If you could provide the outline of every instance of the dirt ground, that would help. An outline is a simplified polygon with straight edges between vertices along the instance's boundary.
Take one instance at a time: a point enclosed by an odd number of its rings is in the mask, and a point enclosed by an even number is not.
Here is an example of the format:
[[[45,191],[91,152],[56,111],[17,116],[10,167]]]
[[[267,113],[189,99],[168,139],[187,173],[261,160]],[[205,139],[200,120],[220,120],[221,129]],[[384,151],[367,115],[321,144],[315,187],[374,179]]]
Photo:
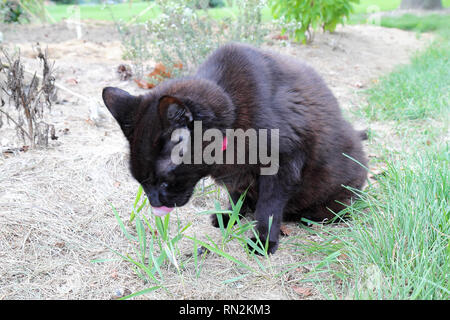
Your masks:
[[[110,206],[114,205],[124,221],[129,217],[138,186],[128,172],[127,144],[118,126],[108,114],[105,121],[96,122],[90,105],[83,99],[59,89],[57,100],[53,107],[49,118],[55,126],[58,140],[51,141],[49,149],[20,152],[14,155],[0,153],[0,299],[110,299],[127,290],[135,292],[149,287],[133,271],[130,265],[120,260],[92,264],[93,259],[117,258],[109,248],[122,253],[132,252],[131,246],[121,232]],[[325,79],[345,110],[359,106],[364,102],[361,92],[399,64],[407,63],[412,54],[429,44],[432,36],[373,26],[343,26],[333,34],[317,34],[314,43],[306,46],[294,44],[283,45],[277,40],[270,40],[264,47],[284,52],[302,59],[314,67]],[[75,31],[63,23],[41,27],[31,26],[0,26],[5,47],[19,47],[28,70],[35,70],[37,64],[32,47],[38,41],[42,47],[48,46],[50,59],[55,61],[57,82],[82,96],[101,102],[101,91],[104,86],[116,86],[137,94],[145,93],[131,81],[121,81],[116,73],[117,66],[124,62],[118,34],[112,25],[86,22],[83,26],[83,37],[77,41]],[[211,254],[207,257],[199,278],[195,278],[192,264],[179,274],[170,265],[163,271],[167,290],[159,290],[139,297],[150,299],[320,299],[321,295],[313,285],[301,282],[308,267],[295,269],[276,277],[283,266],[304,261],[313,261],[316,257],[301,250],[292,249],[288,242],[320,241],[292,222],[289,236],[282,238],[280,248],[268,261],[263,261],[268,270],[228,284],[222,282],[227,279],[238,277],[243,271],[227,260]],[[182,224],[193,223],[186,233],[204,239],[207,234],[216,240],[220,238],[219,232],[210,225],[209,218],[195,213],[214,208],[213,196],[194,197],[184,208],[179,208],[171,215],[180,219]],[[0,132],[0,148],[7,148],[14,144],[12,129],[2,128]],[[246,255],[238,244],[232,242],[226,250],[246,262]],[[180,248],[187,255],[192,253],[192,241],[182,240]],[[365,128],[367,123],[348,114],[357,128]],[[225,196],[221,198],[225,207]]]

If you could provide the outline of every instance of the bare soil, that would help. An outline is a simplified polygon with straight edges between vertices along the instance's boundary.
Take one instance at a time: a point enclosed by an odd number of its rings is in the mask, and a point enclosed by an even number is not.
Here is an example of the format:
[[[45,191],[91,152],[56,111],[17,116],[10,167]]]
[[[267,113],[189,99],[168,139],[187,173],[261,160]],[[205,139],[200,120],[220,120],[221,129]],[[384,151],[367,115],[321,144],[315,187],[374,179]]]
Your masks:
[[[57,100],[49,116],[56,129],[58,140],[50,142],[49,148],[11,154],[0,153],[0,299],[110,299],[125,291],[135,292],[149,287],[133,271],[131,265],[121,260],[93,263],[94,259],[117,258],[110,249],[123,253],[133,253],[132,247],[121,232],[110,205],[114,205],[124,221],[128,220],[138,186],[129,173],[127,159],[127,144],[118,126],[108,113],[104,121],[97,121],[85,100],[59,89]],[[399,64],[408,63],[411,55],[430,44],[431,36],[373,26],[356,25],[338,28],[336,33],[317,34],[312,45],[285,44],[275,39],[268,40],[265,47],[287,53],[302,59],[314,67],[324,78],[338,99],[346,114],[359,129],[367,126],[363,119],[356,119],[348,110],[364,104],[364,96],[360,93]],[[224,280],[239,277],[243,270],[223,258],[210,253],[197,280],[192,262],[180,274],[171,265],[163,270],[167,290],[159,290],[139,297],[150,299],[321,299],[320,292],[314,285],[302,282],[317,257],[288,243],[321,242],[320,238],[312,236],[296,223],[289,223],[289,236],[282,237],[280,248],[270,259],[261,261],[268,269],[225,285]],[[84,22],[82,39],[76,40],[75,31],[63,23],[45,26],[1,26],[5,47],[20,48],[23,60],[30,71],[38,67],[32,47],[38,41],[42,47],[48,46],[50,60],[55,60],[57,82],[82,96],[101,102],[101,91],[104,86],[116,86],[137,94],[145,93],[132,81],[120,81],[116,71],[119,64],[131,62],[122,60],[122,50],[118,34],[112,24]],[[186,233],[205,240],[205,234],[220,240],[219,231],[211,226],[208,217],[196,213],[214,208],[213,195],[195,196],[184,208],[179,208],[171,215],[183,224],[193,223]],[[7,148],[20,142],[14,140],[14,130],[5,127],[0,130],[0,148]],[[227,246],[227,251],[258,269],[258,265],[248,259],[239,244],[232,242]],[[185,256],[192,254],[193,243],[183,238],[180,247]],[[301,262],[312,263],[279,275],[288,265]],[[226,206],[226,197],[222,194],[221,203]]]

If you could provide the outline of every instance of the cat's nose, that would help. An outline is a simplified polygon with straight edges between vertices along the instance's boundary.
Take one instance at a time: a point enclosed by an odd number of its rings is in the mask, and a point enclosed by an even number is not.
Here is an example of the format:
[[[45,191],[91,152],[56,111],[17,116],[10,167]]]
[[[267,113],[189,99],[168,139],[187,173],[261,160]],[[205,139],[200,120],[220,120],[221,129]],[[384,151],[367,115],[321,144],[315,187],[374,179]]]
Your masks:
[[[159,194],[156,188],[155,189],[151,188],[152,189],[144,189],[144,190],[147,195],[149,201],[152,207],[159,207],[163,206],[159,199]]]

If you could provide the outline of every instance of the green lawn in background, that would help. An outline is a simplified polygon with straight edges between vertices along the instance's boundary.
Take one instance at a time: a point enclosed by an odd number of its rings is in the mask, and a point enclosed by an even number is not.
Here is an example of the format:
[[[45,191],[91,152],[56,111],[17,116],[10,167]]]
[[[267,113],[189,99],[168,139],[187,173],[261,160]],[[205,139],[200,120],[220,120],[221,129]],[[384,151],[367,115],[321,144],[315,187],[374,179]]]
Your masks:
[[[112,21],[121,19],[126,21],[136,16],[153,3],[148,1],[142,2],[133,1],[132,5],[126,3],[107,5],[100,4],[84,5],[80,5],[80,18],[83,20],[88,19],[97,20]],[[400,4],[401,0],[360,0],[360,4],[355,5],[355,14],[360,14],[371,13],[377,10],[375,6],[378,6],[380,11],[395,10]],[[73,5],[57,4],[59,5],[48,5],[47,10],[56,22],[69,17],[73,16]],[[220,18],[229,17],[238,11],[237,7],[210,8],[210,13],[213,17]],[[144,14],[137,19],[139,21],[144,21],[159,14],[158,8],[156,6]],[[271,19],[270,8],[263,9],[263,21],[267,21]],[[444,7],[450,7],[450,0],[443,0]]]
[[[424,32],[428,32],[437,31],[441,34],[444,33],[448,33],[450,30],[450,15],[445,15],[433,14],[421,17],[410,14],[406,14],[401,16],[395,17],[382,17],[381,22],[381,26],[386,27],[393,28],[397,28],[410,31]]]
[[[361,13],[368,13],[368,10],[371,6],[378,6],[380,9],[380,11],[385,11],[394,10],[398,8],[400,6],[401,0],[360,0],[360,4],[354,5],[355,11],[356,14]],[[450,7],[450,0],[442,0],[442,3],[445,8]],[[374,12],[371,10],[369,10],[370,12]]]
[[[354,5],[354,13],[359,14],[359,13],[363,13],[374,12],[375,6],[378,6],[380,11],[385,11],[394,10],[398,8],[401,2],[401,0],[360,0],[359,4]]]
[[[80,18],[83,20],[89,19],[110,21],[122,19],[126,21],[134,17],[150,6],[152,2],[134,2],[131,6],[127,3],[108,5],[99,4],[87,5],[81,5],[77,7],[80,9]],[[59,4],[55,5],[50,5],[46,7],[51,16],[56,22],[66,18],[73,17],[74,15],[74,5]],[[140,21],[157,15],[159,11],[157,7],[153,7],[153,9],[148,11],[140,17]]]

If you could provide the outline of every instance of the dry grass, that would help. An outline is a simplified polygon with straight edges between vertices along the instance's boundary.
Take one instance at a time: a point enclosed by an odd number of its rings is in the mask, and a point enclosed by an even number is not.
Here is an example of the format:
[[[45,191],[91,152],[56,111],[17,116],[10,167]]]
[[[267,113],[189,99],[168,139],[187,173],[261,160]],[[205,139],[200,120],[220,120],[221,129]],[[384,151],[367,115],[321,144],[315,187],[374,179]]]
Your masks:
[[[139,185],[129,176],[127,160],[127,145],[117,125],[110,119],[101,126],[94,126],[89,121],[89,108],[80,100],[60,92],[59,102],[54,106],[51,116],[59,139],[50,143],[50,148],[23,152],[13,156],[0,153],[0,299],[109,299],[121,291],[135,292],[149,287],[132,270],[131,265],[119,259],[108,248],[124,253],[132,253],[132,246],[122,234],[110,206],[114,205],[123,220],[127,221]],[[226,284],[222,281],[242,276],[243,270],[228,260],[213,254],[208,255],[197,279],[194,264],[189,261],[181,274],[169,265],[162,270],[167,290],[161,289],[139,297],[153,299],[321,299],[320,292],[311,284],[303,282],[317,257],[287,244],[311,241],[320,243],[320,239],[294,224],[290,224],[293,233],[283,239],[279,251],[268,259],[260,258],[266,270],[252,273],[248,277]],[[417,49],[426,45],[428,37],[417,39],[413,33],[374,27],[353,26],[340,29],[336,35],[317,35],[315,44],[305,47],[295,45],[280,49],[275,40],[272,48],[296,55],[306,60],[323,75],[346,109],[362,101],[357,90],[370,84],[371,79],[391,70],[394,65],[403,62]],[[131,82],[120,82],[115,73],[116,67],[123,62],[116,44],[87,42],[78,46],[50,43],[48,52],[57,52],[57,79],[81,94],[98,99],[104,86],[119,86],[135,93],[142,92]],[[202,239],[207,235],[218,241],[220,237],[219,231],[211,226],[208,218],[195,213],[213,208],[214,194],[192,199],[189,204],[172,214],[174,220],[179,219],[183,225],[192,223],[186,234]],[[225,248],[227,252],[259,271],[261,267],[245,254],[238,242],[233,241]],[[187,256],[193,252],[193,242],[184,238],[180,243],[180,251]],[[295,293],[294,286],[312,288],[311,295],[306,297]],[[26,56],[31,43],[21,43],[24,60],[32,64],[32,56]],[[9,132],[3,129],[0,142],[3,147],[11,142]],[[305,264],[280,275],[288,264]],[[104,263],[91,263],[95,259],[115,259]],[[67,79],[76,78],[78,84],[68,84]],[[226,197],[222,193],[220,200],[225,207]],[[396,44],[396,50],[391,50],[392,43]],[[117,50],[119,55],[110,57]],[[67,127],[68,133],[62,134]]]

